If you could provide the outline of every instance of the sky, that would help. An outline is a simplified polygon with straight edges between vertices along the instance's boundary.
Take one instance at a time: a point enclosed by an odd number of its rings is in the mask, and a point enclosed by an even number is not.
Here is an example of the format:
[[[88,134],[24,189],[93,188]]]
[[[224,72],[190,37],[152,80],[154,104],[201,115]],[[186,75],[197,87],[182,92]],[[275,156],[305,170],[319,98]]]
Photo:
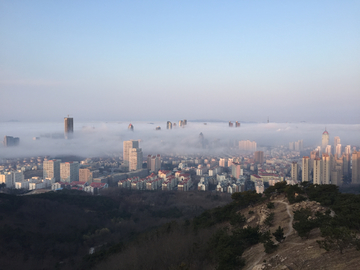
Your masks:
[[[77,121],[176,121],[182,119],[213,119],[264,123],[269,116],[271,122],[281,123],[302,121],[325,124],[358,124],[360,117],[360,1],[230,1],[65,1],[32,1],[0,0],[0,121],[62,121],[64,116],[71,115]]]

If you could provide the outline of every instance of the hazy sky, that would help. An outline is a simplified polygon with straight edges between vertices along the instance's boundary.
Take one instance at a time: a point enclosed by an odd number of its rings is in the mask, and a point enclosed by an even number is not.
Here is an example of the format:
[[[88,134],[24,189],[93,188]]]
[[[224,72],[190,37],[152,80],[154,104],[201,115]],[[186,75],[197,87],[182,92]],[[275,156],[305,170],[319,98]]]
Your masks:
[[[68,114],[81,121],[138,120],[217,119],[265,122],[268,116],[274,122],[359,123],[360,105],[360,1],[239,1],[34,1],[1,0],[0,8],[0,122],[14,119],[24,121],[60,121]]]

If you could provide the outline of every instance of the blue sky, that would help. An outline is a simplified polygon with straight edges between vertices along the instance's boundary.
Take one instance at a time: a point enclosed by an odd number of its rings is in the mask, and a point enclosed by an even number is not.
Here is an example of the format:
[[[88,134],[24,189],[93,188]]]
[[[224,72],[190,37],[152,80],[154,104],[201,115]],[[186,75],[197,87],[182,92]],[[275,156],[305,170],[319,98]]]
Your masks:
[[[61,119],[68,114],[80,120],[142,120],[217,119],[265,122],[268,116],[275,122],[359,123],[360,110],[360,1],[103,1],[0,1],[0,100],[0,121],[15,119],[25,121],[49,121]]]

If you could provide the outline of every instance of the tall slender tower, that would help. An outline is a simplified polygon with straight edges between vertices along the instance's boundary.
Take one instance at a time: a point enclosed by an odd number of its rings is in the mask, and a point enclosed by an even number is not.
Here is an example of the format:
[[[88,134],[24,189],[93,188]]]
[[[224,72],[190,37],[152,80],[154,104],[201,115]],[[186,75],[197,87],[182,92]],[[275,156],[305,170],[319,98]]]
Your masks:
[[[330,180],[331,164],[331,156],[327,154],[323,154],[322,157],[322,170],[321,177],[322,175],[321,183],[324,184],[330,184]]]
[[[352,154],[352,184],[360,184],[360,152],[358,152],[355,150]]]
[[[304,156],[302,159],[302,182],[309,181],[309,158],[308,156]]]
[[[67,139],[71,138],[73,134],[73,118],[66,117],[64,118],[65,130],[64,128],[65,138]]]
[[[340,137],[336,136],[334,138],[334,155],[336,153],[337,145],[340,144]]]
[[[321,170],[322,160],[320,158],[316,158],[314,159],[313,172],[313,184],[321,184]]]
[[[329,134],[326,129],[325,127],[325,130],[322,135],[322,146],[321,150],[324,152],[326,148],[329,143]]]
[[[298,180],[298,174],[299,170],[298,163],[296,162],[292,162],[291,167],[291,177],[294,182],[295,180],[295,184]]]

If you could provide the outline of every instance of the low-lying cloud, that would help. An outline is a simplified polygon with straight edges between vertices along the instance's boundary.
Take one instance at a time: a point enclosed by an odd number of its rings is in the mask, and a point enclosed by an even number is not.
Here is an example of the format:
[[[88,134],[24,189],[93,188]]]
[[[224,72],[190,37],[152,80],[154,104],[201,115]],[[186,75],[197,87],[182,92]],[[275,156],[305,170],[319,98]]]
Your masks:
[[[229,127],[227,122],[210,122],[205,125],[201,122],[189,122],[185,128],[175,127],[171,130],[166,130],[166,122],[133,122],[134,132],[128,130],[129,122],[87,122],[81,123],[74,121],[74,134],[72,139],[65,140],[63,130],[65,125],[61,122],[28,123],[24,122],[0,122],[0,134],[3,138],[6,135],[20,138],[20,145],[16,147],[0,147],[0,158],[7,158],[37,156],[76,155],[86,157],[92,157],[108,155],[118,156],[122,155],[123,141],[132,139],[141,141],[140,146],[143,150],[144,156],[148,154],[202,154],[225,155],[231,153],[231,148],[237,145],[238,140],[249,140],[256,141],[259,146],[268,146],[283,145],[287,146],[289,142],[303,139],[305,147],[315,147],[321,144],[321,136],[326,125],[306,123],[242,123],[240,127]],[[342,145],[359,145],[360,124],[352,125],[333,124],[326,127],[330,135],[329,144],[333,145],[334,137],[339,135]],[[199,136],[200,132],[205,136],[202,142]],[[156,126],[161,126],[161,130],[155,130]],[[40,137],[40,140],[33,140],[33,137]]]

